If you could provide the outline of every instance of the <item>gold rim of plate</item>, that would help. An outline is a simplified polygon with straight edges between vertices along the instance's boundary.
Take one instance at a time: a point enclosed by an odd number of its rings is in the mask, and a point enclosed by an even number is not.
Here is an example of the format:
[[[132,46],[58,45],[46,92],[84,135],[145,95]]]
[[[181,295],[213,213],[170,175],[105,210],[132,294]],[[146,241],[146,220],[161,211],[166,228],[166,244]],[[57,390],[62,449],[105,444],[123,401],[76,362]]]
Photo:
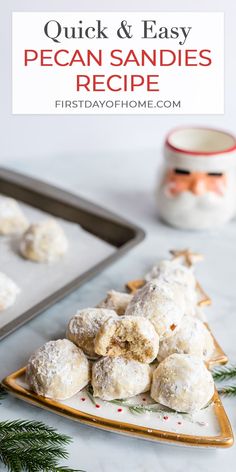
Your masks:
[[[215,338],[207,322],[204,323],[211,334],[214,342],[215,350],[211,359],[207,363],[208,367],[210,368],[216,365],[222,365],[228,363],[228,358],[227,356]],[[211,300],[209,296],[205,292],[198,281],[196,285],[199,295],[198,306],[206,306],[211,304]],[[126,287],[130,293],[134,293],[145,284],[145,279],[137,279],[130,281],[126,284]]]
[[[11,393],[15,396],[31,404],[56,413],[70,419],[104,430],[128,435],[134,437],[160,442],[165,442],[171,444],[182,444],[188,446],[202,447],[227,448],[232,446],[234,441],[233,434],[230,423],[216,389],[213,397],[214,407],[214,412],[219,423],[220,433],[216,436],[202,436],[190,435],[173,432],[164,431],[159,429],[155,429],[129,423],[112,420],[100,417],[96,415],[89,414],[68,406],[51,399],[40,396],[31,391],[26,389],[18,384],[17,380],[25,374],[26,367],[24,367],[11,374],[2,381],[3,386]]]

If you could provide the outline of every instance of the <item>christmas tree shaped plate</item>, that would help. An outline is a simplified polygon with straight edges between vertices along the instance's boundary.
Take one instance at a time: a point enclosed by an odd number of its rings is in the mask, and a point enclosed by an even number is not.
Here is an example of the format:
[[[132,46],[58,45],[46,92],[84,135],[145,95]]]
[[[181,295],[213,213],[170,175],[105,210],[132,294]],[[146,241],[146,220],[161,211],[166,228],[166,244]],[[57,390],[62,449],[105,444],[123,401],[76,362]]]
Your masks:
[[[228,419],[218,394],[216,390],[211,403],[205,408],[194,414],[181,414],[153,402],[148,394],[143,394],[128,400],[118,400],[110,402],[94,398],[90,387],[84,389],[68,400],[58,401],[40,396],[30,390],[25,380],[25,367],[6,377],[3,382],[4,387],[10,392],[21,399],[34,405],[66,417],[94,427],[109,431],[158,442],[186,446],[224,448],[233,446],[233,433]]]
[[[148,394],[142,394],[127,400],[104,401],[93,397],[91,385],[87,387],[69,399],[61,401],[42,397],[31,391],[25,379],[25,367],[4,378],[2,383],[9,392],[27,402],[79,422],[101,429],[144,439],[178,445],[201,447],[225,448],[233,445],[233,434],[231,426],[217,391],[215,391],[212,401],[203,409],[193,414],[187,414],[176,412],[154,402]],[[227,357],[224,353],[214,337],[215,351],[208,363],[209,367],[227,362]],[[211,301],[198,282],[197,287],[199,295],[199,306],[210,304]],[[128,283],[127,288],[133,293],[144,284],[145,280],[136,280]]]

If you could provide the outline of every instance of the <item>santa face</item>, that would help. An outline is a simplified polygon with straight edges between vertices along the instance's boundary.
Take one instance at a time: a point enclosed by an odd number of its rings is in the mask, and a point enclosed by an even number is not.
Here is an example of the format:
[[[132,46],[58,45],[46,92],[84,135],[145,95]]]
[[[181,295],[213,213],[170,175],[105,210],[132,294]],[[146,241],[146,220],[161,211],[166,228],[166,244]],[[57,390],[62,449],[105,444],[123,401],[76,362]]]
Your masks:
[[[236,211],[236,192],[235,188],[236,178],[235,173],[209,172],[198,172],[177,168],[168,170],[158,191],[158,203],[160,215],[165,221],[174,226],[186,229],[200,229],[213,228],[222,225],[233,217]]]

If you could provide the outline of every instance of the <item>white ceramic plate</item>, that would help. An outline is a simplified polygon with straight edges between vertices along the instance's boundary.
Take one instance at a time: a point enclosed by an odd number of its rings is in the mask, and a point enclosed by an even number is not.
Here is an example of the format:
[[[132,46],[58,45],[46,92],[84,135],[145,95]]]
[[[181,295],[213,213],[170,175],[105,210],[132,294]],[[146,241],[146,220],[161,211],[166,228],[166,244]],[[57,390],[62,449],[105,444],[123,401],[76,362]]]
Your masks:
[[[27,402],[77,421],[105,430],[154,441],[188,446],[207,447],[230,447],[233,443],[233,434],[229,421],[217,392],[214,395],[213,402],[206,408],[193,415],[179,414],[179,413],[167,411],[145,412],[139,414],[130,412],[129,405],[143,405],[146,407],[153,402],[147,394],[140,395],[129,400],[127,405],[102,401],[99,399],[95,399],[95,405],[85,389],[66,401],[57,401],[39,396],[30,390],[25,380],[25,367],[5,378],[3,384],[10,392]],[[161,409],[161,405],[155,404],[155,408]]]

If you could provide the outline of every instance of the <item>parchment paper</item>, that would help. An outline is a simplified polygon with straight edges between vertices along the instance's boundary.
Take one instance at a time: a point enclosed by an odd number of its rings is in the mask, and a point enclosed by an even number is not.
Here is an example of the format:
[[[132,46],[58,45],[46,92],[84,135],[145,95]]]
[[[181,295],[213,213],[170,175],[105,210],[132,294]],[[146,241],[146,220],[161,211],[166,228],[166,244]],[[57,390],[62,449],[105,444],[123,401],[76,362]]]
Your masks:
[[[69,222],[56,217],[57,222],[62,226],[69,241],[69,249],[67,253],[63,258],[56,262],[49,264],[33,262],[23,259],[19,253],[19,237],[13,236],[0,236],[0,270],[13,279],[21,289],[21,293],[17,296],[15,304],[7,310],[0,312],[0,329],[6,324],[15,319],[40,301],[85,272],[110,255],[115,252],[115,248],[108,243],[89,233],[83,229],[77,224]],[[28,219],[31,223],[47,219],[52,217],[51,215],[28,205],[20,203],[20,205]]]

